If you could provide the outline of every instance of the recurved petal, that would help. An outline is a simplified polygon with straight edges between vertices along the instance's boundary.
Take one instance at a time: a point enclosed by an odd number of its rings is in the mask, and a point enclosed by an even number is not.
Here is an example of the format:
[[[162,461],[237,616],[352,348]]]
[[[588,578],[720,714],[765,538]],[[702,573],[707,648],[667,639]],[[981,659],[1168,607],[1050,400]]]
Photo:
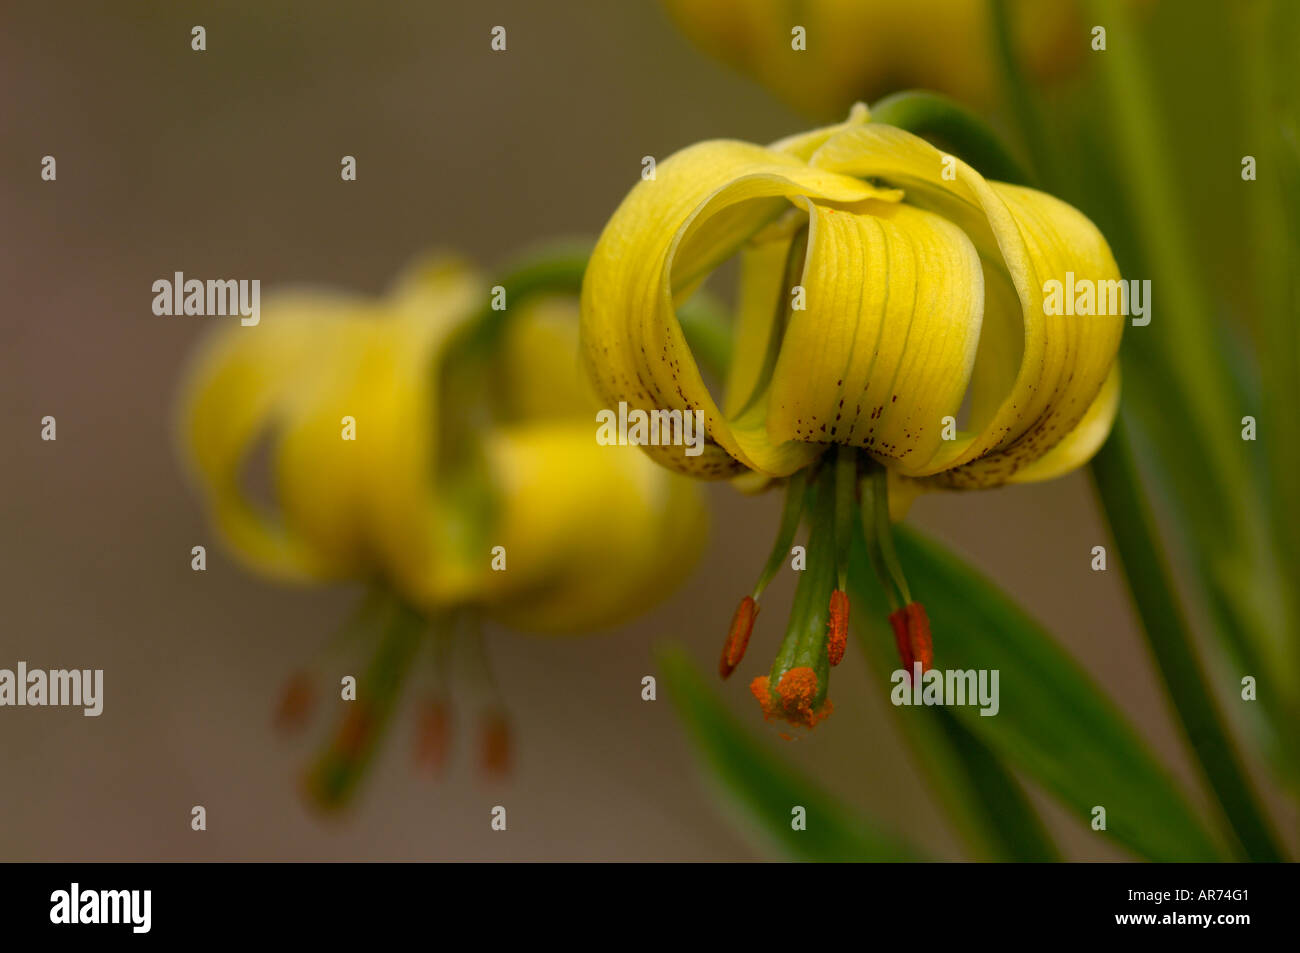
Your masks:
[[[319,555],[305,538],[247,496],[243,473],[257,442],[284,418],[285,408],[303,375],[318,364],[320,342],[354,305],[347,299],[327,294],[298,294],[267,303],[261,322],[253,327],[229,326],[208,338],[185,376],[178,425],[180,450],[203,497],[217,530],[240,557],[257,570],[284,578],[304,579],[336,575],[339,568]]]
[[[732,477],[744,467],[777,476],[786,475],[811,460],[808,448],[773,448],[760,421],[732,426],[709,394],[673,310],[674,295],[686,294],[710,269],[730,255],[752,234],[790,207],[790,199],[805,196],[837,202],[855,202],[870,198],[897,200],[900,193],[844,176],[808,167],[795,158],[742,142],[714,141],[687,148],[659,164],[655,180],[641,181],[629,194],[606,227],[588,265],[582,293],[582,332],[587,366],[599,393],[614,406],[624,399],[632,409],[701,410],[710,441],[701,456],[686,456],[682,447],[648,448],[659,461],[682,472],[707,477]]]
[[[393,365],[381,331],[382,314],[365,304],[328,329],[318,325],[313,365],[298,375],[286,399],[273,450],[273,470],[276,480],[276,498],[285,524],[342,575],[354,576],[376,561],[366,516],[369,467],[384,457],[389,442],[385,417],[395,406],[386,382]]]
[[[812,165],[848,174],[874,177],[907,190],[908,203],[928,208],[961,226],[983,257],[990,293],[985,333],[1000,337],[981,345],[972,377],[978,415],[968,422],[960,439],[943,443],[929,464],[913,472],[949,486],[989,486],[1007,482],[1017,471],[1048,452],[1077,426],[1100,393],[1116,354],[1125,317],[1117,314],[1079,316],[1045,315],[1043,306],[1045,281],[1065,281],[1068,275],[1095,283],[1119,280],[1118,269],[1103,238],[1089,220],[1066,203],[1034,190],[986,181],[965,163],[944,154],[916,136],[888,126],[867,125],[847,129],[828,140],[812,157]],[[991,310],[1008,302],[1018,307],[1018,322]],[[1014,378],[1008,378],[1008,355],[1019,355]],[[952,169],[953,180],[944,179],[944,170]]]
[[[1100,448],[1108,437],[1118,411],[1120,391],[1120,369],[1116,363],[1097,397],[1081,420],[1070,433],[1045,454],[1014,473],[1009,482],[1015,483],[1032,482],[1054,479],[1086,464]]]
[[[862,447],[905,476],[921,471],[937,452],[943,440],[943,417],[957,414],[967,389],[979,339],[983,309],[983,274],[975,247],[959,228],[935,214],[906,205],[869,200],[845,210],[809,204],[810,234],[802,284],[806,293],[806,309],[793,311],[773,376],[767,411],[768,435],[775,444],[790,440],[839,443]]]
[[[498,540],[507,550],[507,571],[489,574],[483,599],[493,617],[528,632],[572,632],[607,626],[635,616],[657,601],[688,574],[702,548],[708,521],[700,490],[693,482],[661,467],[635,448],[597,445],[588,422],[534,421],[494,432],[488,442],[489,458],[502,505],[497,526]]]

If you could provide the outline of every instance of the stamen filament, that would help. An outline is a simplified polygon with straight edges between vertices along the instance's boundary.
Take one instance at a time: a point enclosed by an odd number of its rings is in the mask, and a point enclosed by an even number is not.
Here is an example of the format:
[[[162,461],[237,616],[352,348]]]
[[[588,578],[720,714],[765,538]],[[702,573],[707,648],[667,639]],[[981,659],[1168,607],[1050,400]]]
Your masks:
[[[887,570],[881,548],[876,515],[877,510],[876,503],[877,490],[872,474],[867,474],[860,482],[860,489],[862,496],[861,514],[867,551],[872,568],[882,589],[885,593],[892,612],[897,612],[905,603],[901,598],[895,580]]]
[[[835,514],[834,536],[838,589],[847,590],[847,574],[857,508],[857,485],[858,453],[856,448],[842,445],[836,449],[835,476]]]
[[[885,566],[897,586],[905,604],[913,602],[893,543],[889,513],[888,496],[887,471],[882,467],[876,467],[870,476],[873,486],[874,524],[882,558]]]
[[[276,707],[274,722],[277,730],[285,734],[296,733],[305,727],[316,705],[317,699],[316,686],[327,681],[326,671],[331,669],[343,650],[371,628],[384,603],[385,593],[377,586],[370,590],[348,617],[315,652],[314,656],[305,667],[293,673],[284,683]]]
[[[807,475],[805,470],[799,470],[788,479],[781,520],[773,547],[755,585],[752,595],[744,597],[734,613],[719,663],[719,674],[725,680],[743,660],[759,608],[758,601],[768,584],[787,559],[803,513],[807,487]]]
[[[425,617],[395,598],[388,597],[383,617],[374,624],[379,643],[364,673],[357,679],[357,700],[342,702],[347,706],[333,739],[307,772],[304,782],[309,799],[324,810],[341,808],[354,791],[378,745],[386,725],[395,707],[425,631]]]
[[[806,469],[801,469],[791,476],[788,481],[782,515],[774,545],[755,586],[752,596],[756,602],[768,584],[789,557],[794,537],[798,529],[803,512],[807,493],[807,476]]]

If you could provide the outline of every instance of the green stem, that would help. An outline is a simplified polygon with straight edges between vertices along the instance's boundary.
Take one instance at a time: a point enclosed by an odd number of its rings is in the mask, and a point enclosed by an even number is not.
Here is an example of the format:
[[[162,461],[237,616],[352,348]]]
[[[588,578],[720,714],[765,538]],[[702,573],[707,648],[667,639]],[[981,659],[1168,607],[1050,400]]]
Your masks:
[[[1059,183],[1062,166],[1057,157],[1052,138],[1047,134],[1041,106],[1033,92],[1033,85],[1024,74],[1016,48],[1011,13],[1007,0],[990,0],[994,52],[1001,70],[1003,95],[1011,109],[1014,121],[1021,133],[1021,145],[1029,155],[1038,180]]]
[[[309,798],[323,810],[332,811],[344,807],[355,792],[376,752],[387,734],[386,728],[401,696],[401,691],[427,626],[426,618],[391,595],[385,600],[370,634],[379,640],[365,672],[357,679],[355,700],[344,702],[344,712],[334,737],[309,768],[304,783]]]
[[[1268,822],[1253,793],[1193,649],[1191,638],[1147,501],[1144,497],[1122,415],[1107,441],[1092,462],[1093,479],[1122,561],[1129,590],[1143,623],[1146,641],[1155,659],[1184,734],[1203,774],[1248,859],[1256,861],[1280,861],[1282,856]]]
[[[1300,402],[1300,304],[1295,276],[1300,262],[1300,228],[1294,215],[1300,208],[1287,190],[1295,185],[1295,156],[1288,156],[1283,146],[1288,94],[1294,95],[1294,75],[1282,82],[1274,78],[1275,56],[1273,37],[1282,37],[1288,59],[1294,56],[1292,44],[1300,30],[1300,13],[1294,3],[1257,2],[1243,4],[1237,14],[1241,20],[1239,56],[1243,63],[1246,92],[1242,109],[1247,121],[1249,149],[1242,148],[1257,159],[1257,180],[1240,183],[1250,210],[1250,221],[1255,237],[1251,258],[1254,268],[1256,326],[1263,409],[1260,444],[1270,464],[1270,495],[1277,548],[1283,565],[1300,566],[1300,494],[1294,489],[1295,475],[1300,472],[1300,429],[1292,420]],[[1300,595],[1294,586],[1282,586],[1293,628],[1300,628]]]
[[[1261,700],[1280,745],[1278,754],[1294,780],[1300,757],[1294,733],[1287,730],[1300,708],[1295,636],[1300,627],[1279,556],[1278,529],[1270,525],[1260,494],[1249,446],[1239,440],[1243,407],[1225,363],[1207,272],[1194,253],[1174,171],[1178,164],[1169,149],[1141,41],[1141,30],[1128,5],[1114,0],[1090,0],[1092,21],[1106,25],[1112,41],[1098,67],[1118,140],[1124,144],[1116,152],[1134,232],[1152,271],[1152,285],[1161,289],[1163,304],[1148,328],[1131,329],[1125,349],[1130,357],[1141,354],[1143,375],[1129,375],[1140,389],[1143,377],[1160,377],[1168,383],[1163,392],[1129,404],[1143,413],[1143,436],[1151,441],[1169,472],[1167,479],[1194,541],[1193,556],[1207,586],[1226,644],[1248,672],[1272,672],[1273,690]],[[1195,473],[1170,465],[1187,457],[1188,447],[1195,447]],[[1178,406],[1182,421],[1168,422],[1168,406]]]
[[[1105,24],[1113,41],[1099,70],[1123,148],[1117,149],[1133,223],[1167,301],[1161,313],[1177,317],[1179,336],[1171,342],[1170,381],[1178,392],[1170,395],[1202,429],[1198,444],[1205,471],[1193,481],[1202,487],[1219,488],[1216,510],[1231,527],[1240,527],[1238,538],[1219,541],[1250,553],[1251,564],[1258,555],[1255,513],[1242,498],[1251,481],[1240,457],[1227,448],[1235,428],[1230,403],[1221,397],[1232,392],[1219,357],[1211,299],[1189,243],[1169,172],[1171,168],[1139,46],[1140,33],[1126,6],[1113,0],[1092,0],[1089,6],[1091,21]],[[1273,860],[1281,856],[1209,693],[1141,485],[1123,424],[1117,421],[1114,434],[1092,463],[1093,478],[1122,557],[1133,599],[1180,722],[1202,772],[1248,857]],[[1041,112],[1017,65],[1005,0],[992,0],[998,43],[1008,94],[1030,152],[1045,158],[1039,170],[1050,188],[1062,189],[1061,167],[1052,159]]]

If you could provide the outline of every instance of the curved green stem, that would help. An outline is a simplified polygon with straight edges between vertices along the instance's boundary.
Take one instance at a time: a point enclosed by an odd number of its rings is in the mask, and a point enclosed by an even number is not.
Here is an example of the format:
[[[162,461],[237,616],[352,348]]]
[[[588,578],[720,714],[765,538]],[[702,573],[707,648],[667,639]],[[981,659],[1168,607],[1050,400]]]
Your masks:
[[[1170,396],[1201,429],[1196,444],[1204,471],[1187,479],[1212,496],[1216,525],[1241,526],[1232,548],[1257,553],[1254,513],[1241,497],[1251,482],[1240,457],[1226,447],[1233,429],[1225,372],[1218,357],[1211,299],[1190,247],[1172,187],[1150,84],[1141,61],[1140,32],[1125,6],[1112,0],[1091,0],[1092,21],[1106,24],[1114,41],[1099,72],[1124,146],[1118,151],[1133,223],[1168,303],[1161,313],[1177,317],[1179,334],[1168,355],[1170,382],[1179,392]],[[1141,485],[1124,426],[1119,422],[1109,441],[1093,461],[1092,470],[1101,501],[1121,554],[1135,605],[1187,740],[1246,856],[1256,859],[1278,859],[1280,853],[1207,688]],[[1009,100],[1027,146],[1049,188],[1064,189],[1063,168],[1055,161],[1038,103],[1019,68],[1005,0],[992,0],[997,46]],[[1223,591],[1223,576],[1202,565]]]
[[[1256,799],[1229,736],[1221,723],[1219,710],[1191,644],[1190,635],[1151,513],[1150,505],[1144,496],[1122,416],[1092,463],[1092,476],[1123,564],[1129,590],[1141,618],[1148,645],[1156,661],[1186,739],[1246,858],[1257,861],[1278,861],[1283,859],[1270,826]]]
[[[1021,135],[1021,145],[1029,155],[1035,174],[1042,181],[1059,183],[1061,168],[1051,137],[1047,134],[1041,106],[1033,92],[1033,87],[1024,74],[1015,45],[1015,39],[1007,0],[990,0],[993,48],[1002,74],[1002,91]]]

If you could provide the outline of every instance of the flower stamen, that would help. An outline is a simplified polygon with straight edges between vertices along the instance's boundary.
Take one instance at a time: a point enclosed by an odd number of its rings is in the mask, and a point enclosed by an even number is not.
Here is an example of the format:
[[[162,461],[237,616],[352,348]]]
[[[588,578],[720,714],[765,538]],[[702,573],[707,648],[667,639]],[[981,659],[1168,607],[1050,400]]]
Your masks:
[[[751,595],[744,597],[734,614],[719,664],[719,676],[726,680],[743,659],[759,609],[758,601],[766,587],[783,564],[789,552],[803,512],[806,487],[806,473],[800,470],[789,478],[780,526],[772,549]]]
[[[753,596],[745,596],[735,611],[719,664],[719,673],[722,679],[727,679],[743,659],[753,628],[754,622],[758,612],[758,606]]]
[[[847,594],[841,589],[836,589],[831,596],[829,608],[828,637],[827,652],[830,666],[835,667],[842,661],[847,645],[849,606]]]
[[[442,699],[435,697],[426,701],[420,714],[419,729],[415,757],[417,767],[427,767],[435,774],[441,774],[445,766],[450,748],[450,710]]]
[[[276,710],[274,721],[277,730],[285,734],[298,732],[305,726],[315,706],[315,692],[310,675],[305,671],[299,671],[291,675],[284,685]]]
[[[485,714],[482,729],[482,771],[484,776],[492,780],[500,780],[508,776],[510,769],[511,741],[510,726],[507,716],[501,710],[491,710]]]

